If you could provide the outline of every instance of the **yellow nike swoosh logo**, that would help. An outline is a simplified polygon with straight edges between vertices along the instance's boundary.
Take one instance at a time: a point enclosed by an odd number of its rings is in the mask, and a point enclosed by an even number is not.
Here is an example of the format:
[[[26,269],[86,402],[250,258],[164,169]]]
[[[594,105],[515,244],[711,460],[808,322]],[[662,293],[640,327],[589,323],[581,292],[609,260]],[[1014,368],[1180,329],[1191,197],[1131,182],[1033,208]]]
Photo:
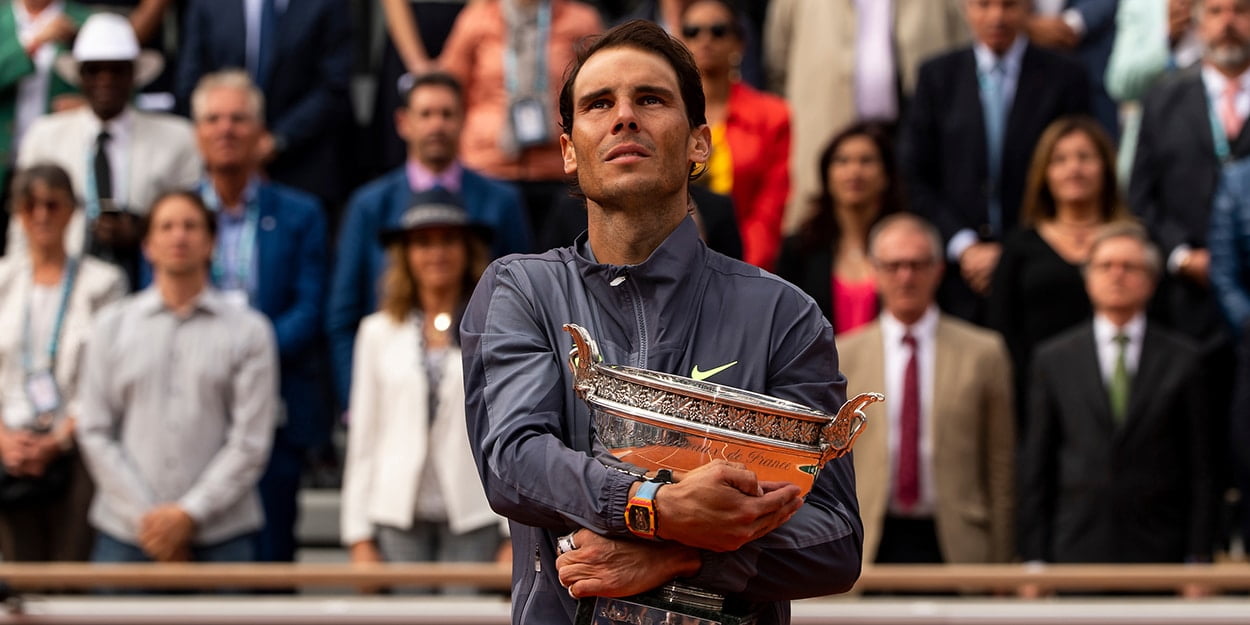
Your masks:
[[[691,372],[690,377],[697,381],[702,381],[707,379],[739,363],[738,361],[734,361],[705,371],[700,371],[699,367],[695,365]]]

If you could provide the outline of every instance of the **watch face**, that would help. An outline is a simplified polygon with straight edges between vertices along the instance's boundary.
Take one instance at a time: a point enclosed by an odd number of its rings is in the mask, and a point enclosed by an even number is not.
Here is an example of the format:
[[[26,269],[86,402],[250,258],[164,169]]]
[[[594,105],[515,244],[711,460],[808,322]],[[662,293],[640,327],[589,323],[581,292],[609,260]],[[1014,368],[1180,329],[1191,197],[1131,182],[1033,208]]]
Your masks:
[[[629,508],[629,526],[634,532],[643,533],[649,533],[652,531],[651,526],[651,517],[650,510],[641,506],[633,506]]]

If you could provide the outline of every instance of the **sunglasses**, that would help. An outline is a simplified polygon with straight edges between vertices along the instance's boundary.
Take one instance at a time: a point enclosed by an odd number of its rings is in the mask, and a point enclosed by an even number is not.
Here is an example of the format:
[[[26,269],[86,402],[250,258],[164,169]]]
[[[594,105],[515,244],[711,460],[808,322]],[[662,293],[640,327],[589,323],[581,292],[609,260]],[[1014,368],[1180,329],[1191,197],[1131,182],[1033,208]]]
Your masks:
[[[691,39],[695,39],[699,37],[702,32],[707,31],[713,39],[722,39],[730,33],[730,26],[725,23],[717,23],[705,26],[691,24],[683,25],[681,32],[684,38]]]

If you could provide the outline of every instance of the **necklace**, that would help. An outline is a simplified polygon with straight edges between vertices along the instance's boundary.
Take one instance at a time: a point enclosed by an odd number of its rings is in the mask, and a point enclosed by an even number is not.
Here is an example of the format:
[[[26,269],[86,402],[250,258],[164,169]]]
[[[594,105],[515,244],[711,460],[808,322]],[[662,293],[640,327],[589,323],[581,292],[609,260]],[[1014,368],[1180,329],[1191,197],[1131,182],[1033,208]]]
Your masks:
[[[441,312],[436,314],[433,320],[433,328],[440,333],[445,332],[451,327],[451,317],[449,313]]]

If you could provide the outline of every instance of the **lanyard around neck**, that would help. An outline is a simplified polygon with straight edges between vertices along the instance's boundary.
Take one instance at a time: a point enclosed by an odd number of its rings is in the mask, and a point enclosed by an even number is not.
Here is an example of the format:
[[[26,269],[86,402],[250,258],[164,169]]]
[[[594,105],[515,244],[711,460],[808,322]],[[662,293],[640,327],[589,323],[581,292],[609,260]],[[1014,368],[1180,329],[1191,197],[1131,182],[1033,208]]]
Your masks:
[[[67,311],[69,299],[75,282],[79,264],[77,257],[71,257],[67,259],[61,283],[61,290],[58,307],[55,315],[52,329],[46,349],[49,371],[54,370],[61,332]],[[25,310],[22,339],[22,360],[24,370],[28,373],[34,372],[35,368],[33,349],[34,339],[31,326],[31,297],[28,297]],[[32,277],[32,292],[34,286]]]
[[[237,240],[233,264],[228,267],[221,247],[217,250],[212,261],[211,276],[213,284],[224,288],[228,282],[239,285],[251,294],[252,288],[252,272],[257,240],[260,207],[259,205],[257,184],[250,180],[242,195],[245,199],[243,229]],[[209,208],[220,216],[222,208],[220,199],[210,181],[203,181],[200,188],[201,196]],[[218,246],[225,245],[225,239],[218,231]]]

